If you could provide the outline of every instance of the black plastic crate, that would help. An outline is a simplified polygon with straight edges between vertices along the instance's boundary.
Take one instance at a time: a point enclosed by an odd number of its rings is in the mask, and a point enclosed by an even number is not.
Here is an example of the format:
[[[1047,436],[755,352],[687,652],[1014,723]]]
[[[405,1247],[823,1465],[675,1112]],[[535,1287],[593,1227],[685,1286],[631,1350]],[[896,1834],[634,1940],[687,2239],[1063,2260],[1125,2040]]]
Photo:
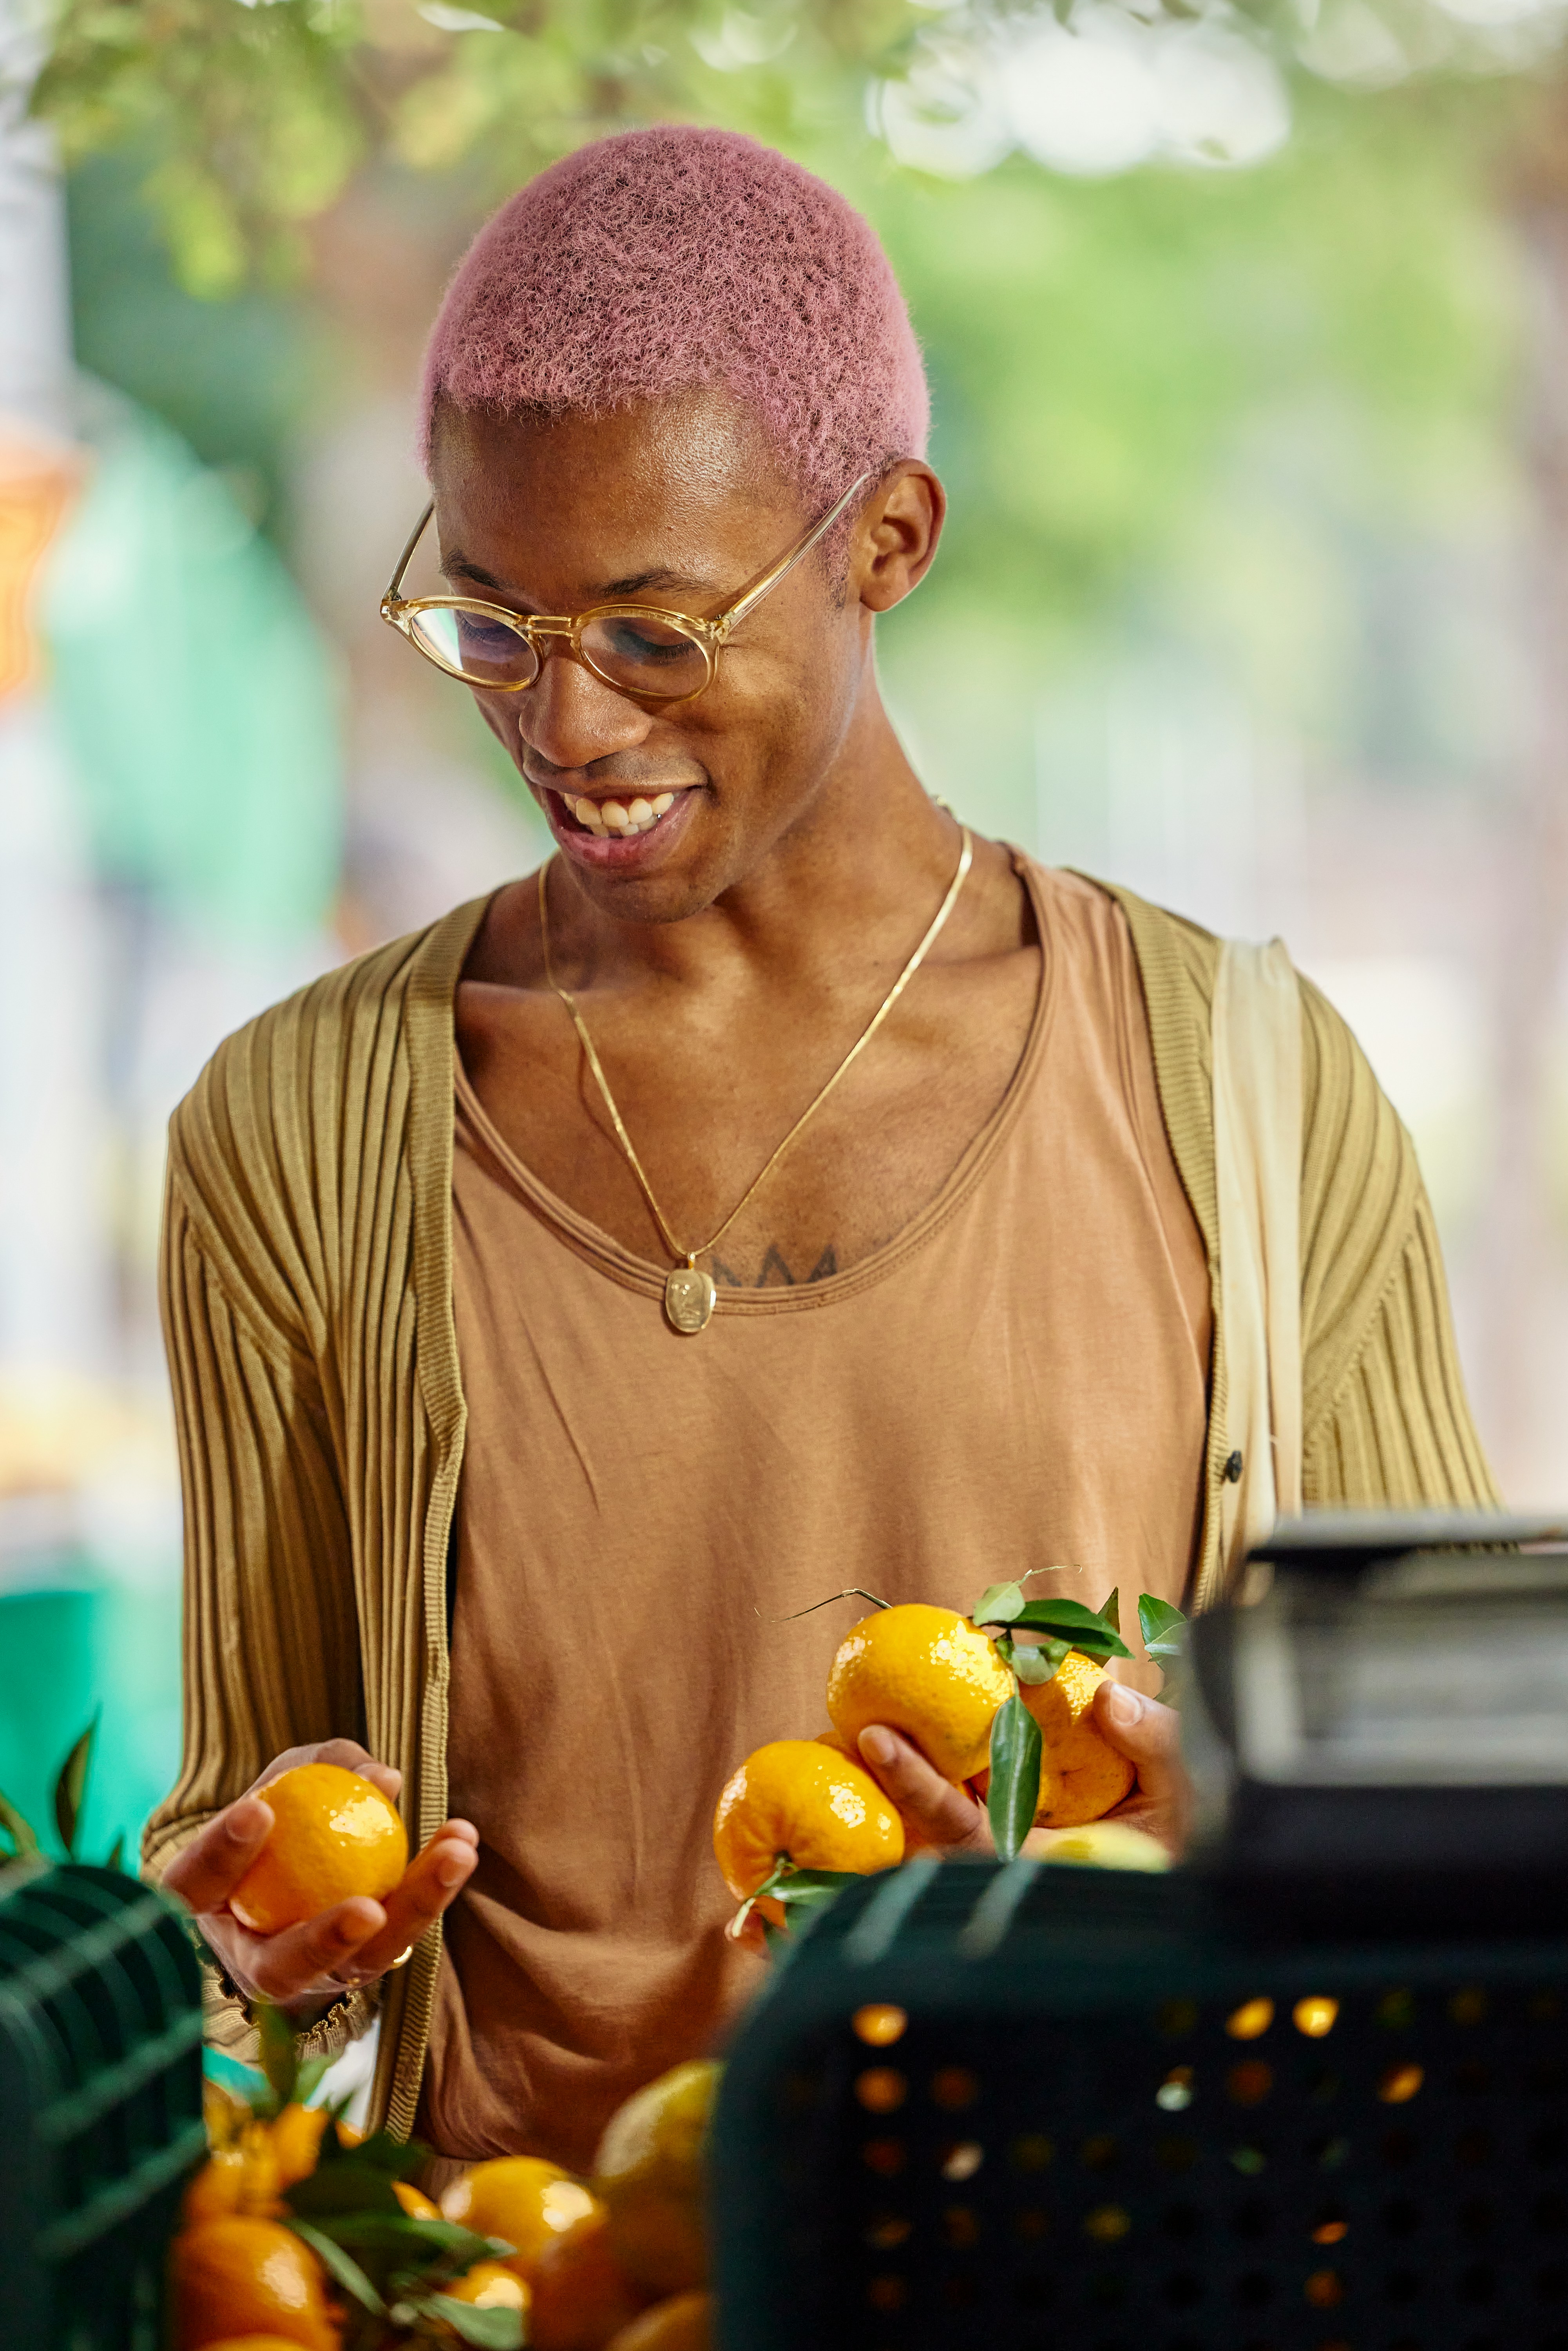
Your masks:
[[[187,1934],[170,1904],[120,1872],[74,1865],[42,1869],[17,1865],[0,1876],[0,2341],[25,2351],[160,2351],[164,2261],[184,2178],[203,2156],[200,1971]]]
[[[1186,1876],[918,1863],[848,1890],[800,1939],[737,2038],[715,2118],[715,2226],[725,2351],[1568,2351],[1568,1944],[1531,1940],[1264,1949],[1223,1928]]]

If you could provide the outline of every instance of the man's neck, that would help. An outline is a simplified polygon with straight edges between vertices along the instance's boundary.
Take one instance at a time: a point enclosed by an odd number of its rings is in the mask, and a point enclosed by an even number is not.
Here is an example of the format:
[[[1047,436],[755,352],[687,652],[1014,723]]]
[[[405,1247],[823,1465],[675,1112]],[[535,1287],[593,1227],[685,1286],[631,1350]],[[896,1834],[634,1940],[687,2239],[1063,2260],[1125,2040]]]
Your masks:
[[[549,881],[551,941],[558,966],[570,965],[598,987],[627,987],[652,980],[697,989],[804,978],[843,954],[846,939],[864,944],[885,927],[902,936],[928,901],[933,910],[954,871],[958,840],[953,821],[930,799],[905,756],[873,684],[869,695],[810,799],[749,853],[744,869],[705,908],[675,923],[635,923],[622,920],[596,903],[562,857]]]

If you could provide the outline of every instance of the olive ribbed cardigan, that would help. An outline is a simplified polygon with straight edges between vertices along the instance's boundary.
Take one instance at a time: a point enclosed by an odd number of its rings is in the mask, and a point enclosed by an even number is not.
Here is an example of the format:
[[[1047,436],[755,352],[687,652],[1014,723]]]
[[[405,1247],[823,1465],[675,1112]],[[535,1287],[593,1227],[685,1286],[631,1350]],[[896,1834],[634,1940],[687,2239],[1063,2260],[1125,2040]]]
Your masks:
[[[465,1426],[450,1290],[455,987],[486,900],[331,973],[226,1040],[172,1119],[161,1280],[185,1507],[184,1756],[177,1785],[150,1823],[143,1851],[152,1872],[284,1748],[348,1733],[403,1771],[410,1829],[423,1840],[444,1817],[448,1674],[444,1580]],[[1304,1495],[1307,1505],[1484,1503],[1496,1498],[1462,1391],[1435,1229],[1410,1142],[1343,1021],[1303,980],[1302,1280]],[[1118,889],[1142,971],[1162,1105],[1174,1155],[1207,1250],[1219,1332],[1209,1025],[1218,941]],[[404,2136],[414,2122],[439,1949],[435,1929],[386,1983],[373,2115]],[[1217,1596],[1227,1369],[1216,1339],[1197,1601]],[[319,2035],[336,2046],[368,2022],[371,2003],[360,1993]],[[243,2021],[214,1994],[215,2037],[238,2046]]]

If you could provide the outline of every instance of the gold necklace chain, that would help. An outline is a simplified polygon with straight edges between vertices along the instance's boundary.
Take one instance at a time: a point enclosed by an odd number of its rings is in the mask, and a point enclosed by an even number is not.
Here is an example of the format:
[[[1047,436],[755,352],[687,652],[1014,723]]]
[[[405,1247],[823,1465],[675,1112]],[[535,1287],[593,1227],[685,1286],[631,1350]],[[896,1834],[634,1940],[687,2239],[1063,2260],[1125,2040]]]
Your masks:
[[[690,1336],[706,1326],[716,1302],[716,1289],[711,1276],[697,1266],[697,1259],[714,1249],[882,1026],[942,930],[953,910],[972,863],[972,835],[964,826],[957,869],[936,916],[883,1002],[846,1055],[782,1139],[731,1211],[706,1242],[688,1251],[674,1238],[623,1123],[594,1046],[571,993],[561,986],[555,974],[550,952],[547,881],[549,861],[538,870],[538,904],[546,979],[567,1009],[623,1152],[665,1245],[678,1262],[665,1280],[665,1315],[676,1331]]]

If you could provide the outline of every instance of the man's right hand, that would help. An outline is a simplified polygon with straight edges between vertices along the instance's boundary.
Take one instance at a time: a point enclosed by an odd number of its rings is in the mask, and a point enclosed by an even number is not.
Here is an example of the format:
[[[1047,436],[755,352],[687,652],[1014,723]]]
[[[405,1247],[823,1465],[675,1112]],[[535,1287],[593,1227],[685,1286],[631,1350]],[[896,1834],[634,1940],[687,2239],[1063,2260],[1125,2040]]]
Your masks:
[[[447,1820],[413,1860],[384,1904],[361,1896],[351,1897],[296,1926],[271,1936],[256,1935],[242,1926],[228,1904],[274,1825],[275,1815],[265,1801],[266,1785],[298,1765],[320,1761],[360,1772],[395,1802],[402,1785],[401,1772],[374,1760],[355,1741],[340,1739],[287,1750],[268,1765],[246,1795],[216,1815],[166,1868],[162,1885],[192,1909],[204,1938],[246,1998],[261,1997],[303,2019],[329,2005],[348,1989],[370,1983],[399,1962],[456,1896],[477,1865],[477,1831],[467,1821]]]

